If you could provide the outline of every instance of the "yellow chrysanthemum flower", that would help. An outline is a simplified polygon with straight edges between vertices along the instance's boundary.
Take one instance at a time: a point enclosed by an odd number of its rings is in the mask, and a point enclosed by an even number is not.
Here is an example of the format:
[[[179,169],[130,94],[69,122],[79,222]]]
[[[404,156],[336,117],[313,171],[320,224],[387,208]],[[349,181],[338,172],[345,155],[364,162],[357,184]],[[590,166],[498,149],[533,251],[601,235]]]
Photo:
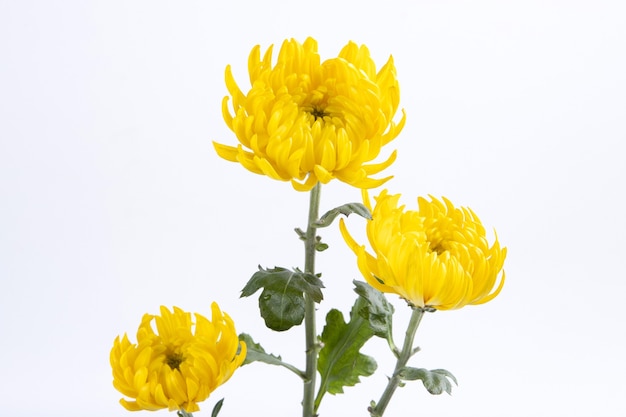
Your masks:
[[[283,181],[290,180],[295,190],[308,191],[319,182],[327,183],[334,178],[359,188],[371,188],[379,186],[390,178],[374,179],[370,177],[394,163],[396,152],[382,163],[368,163],[378,157],[382,147],[396,137],[404,126],[405,114],[397,125],[393,120],[399,106],[399,88],[392,56],[378,72],[367,47],[350,42],[341,51],[338,57],[321,62],[315,39],[309,38],[302,44],[294,40],[287,40],[282,44],[276,64],[272,66],[272,46],[261,59],[258,45],[251,51],[248,62],[251,89],[244,95],[233,78],[230,66],[226,68],[226,84],[232,99],[232,115],[228,105],[229,97],[223,99],[223,117],[240,142],[236,147],[213,142],[218,155],[227,160],[240,163],[249,171]]]
[[[385,189],[376,199],[376,204],[372,213],[373,219],[367,223],[367,235],[373,254],[368,253],[364,245],[359,245],[349,233],[342,218],[340,228],[344,239],[357,256],[358,267],[368,283],[382,292],[397,294],[415,307],[427,307],[442,310],[457,309],[469,304],[481,304],[491,300],[501,291],[505,276],[502,270],[507,248],[501,248],[496,236],[494,244],[490,247],[485,234],[485,230],[476,214],[469,208],[457,208],[448,200],[418,198],[418,211],[404,210],[404,206],[398,206],[400,195],[389,195]],[[371,211],[368,194],[363,192],[365,203]],[[499,278],[499,285],[494,289]]]
[[[184,409],[187,413],[200,410],[197,403],[205,400],[220,385],[227,381],[243,362],[246,355],[246,344],[239,341],[232,319],[220,310],[217,304],[212,303],[212,321],[199,314],[195,313],[195,324],[190,314],[174,306],[173,313],[165,307],[160,308],[160,316],[145,314],[137,333],[137,344],[131,343],[126,335],[116,338],[110,354],[110,361],[113,372],[113,386],[126,396],[136,400],[131,402],[123,398],[119,401],[129,411],[148,410],[152,411],[167,408],[171,411]],[[152,326],[153,320],[156,327],[156,333]]]

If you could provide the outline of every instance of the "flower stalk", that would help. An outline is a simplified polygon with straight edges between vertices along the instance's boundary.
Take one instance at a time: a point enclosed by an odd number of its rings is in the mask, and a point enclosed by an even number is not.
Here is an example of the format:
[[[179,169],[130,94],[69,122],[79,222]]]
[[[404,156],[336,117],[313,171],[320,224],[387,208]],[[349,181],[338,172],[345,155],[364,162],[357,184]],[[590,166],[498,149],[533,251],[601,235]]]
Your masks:
[[[315,417],[315,407],[314,402],[315,394],[318,352],[316,329],[315,302],[309,294],[305,294],[305,343],[306,361],[303,400],[303,417]],[[321,189],[321,185],[319,182],[310,190],[310,195],[309,210],[305,243],[305,273],[315,274],[316,233],[317,229],[314,225],[318,218],[319,214],[319,209]]]
[[[413,307],[410,319],[406,332],[402,350],[399,354],[393,374],[388,383],[378,403],[373,408],[369,407],[370,417],[382,417],[395,391],[401,382],[400,373],[406,366],[408,361],[413,354],[417,352],[417,349],[413,349],[413,345],[416,332],[423,316],[424,309],[420,307]]]
[[[287,182],[298,192],[310,192],[306,231],[294,229],[305,248],[304,272],[298,268],[258,268],[240,293],[245,298],[262,289],[258,307],[268,329],[280,332],[305,323],[305,370],[282,361],[281,357],[269,353],[247,333],[237,334],[232,319],[213,302],[211,320],[176,307],[171,311],[162,305],[160,315],[145,314],[137,333],[137,343],[132,343],[126,334],[117,337],[110,353],[114,387],[126,397],[119,401],[128,411],[169,409],[181,417],[191,417],[218,386],[228,381],[239,366],[254,362],[283,366],[303,379],[302,417],[316,417],[323,395],[340,393],[376,372],[376,360],[359,351],[372,336],[385,338],[397,362],[379,401],[368,408],[370,417],[382,417],[396,389],[407,381],[420,380],[431,394],[450,393],[456,378],[444,369],[428,370],[406,366],[410,358],[420,350],[412,345],[424,312],[459,309],[465,306],[486,303],[498,295],[505,281],[503,266],[507,251],[497,240],[490,246],[482,223],[471,209],[455,207],[447,198],[417,198],[418,210],[407,210],[399,202],[400,195],[381,191],[373,209],[366,191],[384,185],[393,176],[375,177],[395,162],[396,150],[381,162],[375,162],[384,147],[401,133],[406,119],[403,109],[400,121],[394,121],[399,108],[400,91],[392,56],[378,70],[366,46],[348,42],[336,57],[321,61],[316,40],[309,37],[302,43],[292,39],[284,40],[276,60],[272,59],[273,45],[261,56],[260,46],[253,47],[248,59],[250,90],[241,90],[228,65],[224,74],[228,94],[222,101],[222,117],[239,142],[233,145],[212,142],[219,157],[242,165],[248,172]],[[334,308],[327,313],[323,330],[318,337],[316,326],[316,303],[322,302],[324,285],[315,271],[315,253],[328,247],[317,235],[317,229],[330,226],[336,217],[355,213],[368,220],[366,230],[372,253],[350,235],[342,218],[339,225],[343,238],[357,257],[357,265],[367,283],[354,281],[357,298],[346,321],[342,312]],[[352,202],[336,207],[319,217],[321,186],[335,179],[363,191],[364,204]],[[394,343],[392,325],[393,307],[383,294],[396,294],[410,305],[411,315],[401,348]],[[217,401],[211,416],[217,417],[224,400]]]

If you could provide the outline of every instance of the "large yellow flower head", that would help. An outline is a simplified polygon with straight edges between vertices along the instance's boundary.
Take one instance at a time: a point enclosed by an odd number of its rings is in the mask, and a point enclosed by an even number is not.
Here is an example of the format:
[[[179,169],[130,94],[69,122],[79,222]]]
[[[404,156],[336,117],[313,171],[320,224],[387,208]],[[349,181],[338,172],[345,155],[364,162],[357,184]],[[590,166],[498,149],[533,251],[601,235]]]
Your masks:
[[[226,314],[221,312],[217,304],[212,303],[212,321],[199,314],[195,313],[195,325],[190,314],[174,306],[173,313],[165,307],[161,307],[159,316],[145,314],[137,333],[137,344],[131,343],[126,335],[116,338],[110,354],[110,361],[113,372],[113,384],[116,389],[126,396],[136,400],[131,402],[123,398],[119,402],[130,411],[167,409],[171,411],[183,409],[188,412],[199,411],[197,403],[205,400],[220,385],[227,381],[244,360],[246,355],[246,344],[239,341],[232,319]],[[156,333],[152,325],[153,321],[156,326]]]
[[[390,178],[376,179],[370,178],[392,164],[396,155],[394,151],[383,163],[371,163],[379,154],[383,146],[395,138],[404,126],[405,114],[397,125],[393,120],[399,106],[399,88],[392,56],[378,72],[367,47],[350,42],[341,51],[338,57],[321,62],[315,39],[309,38],[302,44],[292,39],[283,42],[276,64],[272,65],[272,46],[267,50],[261,60],[258,44],[250,53],[248,67],[251,89],[244,95],[233,78],[230,66],[226,68],[226,84],[232,99],[232,114],[228,96],[223,99],[223,116],[230,129],[236,134],[239,144],[235,147],[213,142],[217,153],[224,159],[242,164],[247,170],[279,180],[290,181],[296,190],[309,191],[319,182],[327,183],[334,178],[359,188],[372,188],[380,185]]]
[[[359,245],[348,232],[344,222],[340,224],[341,232],[345,240],[357,256],[358,267],[368,283],[382,292],[398,294],[414,307],[433,308],[442,310],[457,309],[469,304],[481,304],[491,300],[500,292],[504,282],[503,264],[506,256],[506,248],[501,248],[496,236],[495,242],[490,247],[485,234],[485,230],[476,214],[469,208],[455,208],[448,199],[418,198],[418,211],[405,210],[403,206],[398,206],[400,195],[389,195],[385,189],[377,198],[372,214],[373,219],[367,223],[367,235],[373,254],[368,253],[364,245]],[[365,204],[371,209],[368,196],[364,191]]]

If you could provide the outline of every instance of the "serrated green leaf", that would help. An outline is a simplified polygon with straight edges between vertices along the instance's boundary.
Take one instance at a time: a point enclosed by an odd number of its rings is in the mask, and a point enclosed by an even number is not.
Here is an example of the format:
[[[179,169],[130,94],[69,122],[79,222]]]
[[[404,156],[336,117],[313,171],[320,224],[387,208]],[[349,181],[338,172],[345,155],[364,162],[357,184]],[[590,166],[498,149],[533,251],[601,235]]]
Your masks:
[[[214,407],[211,414],[211,417],[217,417],[222,407],[224,400],[224,398],[223,398],[217,402]]]
[[[330,310],[326,317],[326,323],[320,339],[324,346],[319,352],[318,368],[321,378],[319,390],[316,400],[316,407],[320,403],[323,396],[326,392],[333,394],[343,393],[343,386],[353,386],[360,382],[359,377],[373,374],[377,366],[374,359],[360,353],[360,349],[374,334],[368,322],[358,313],[368,304],[362,297],[358,297],[350,313],[350,321],[346,324],[342,313],[336,309]]]
[[[283,331],[302,323],[304,316],[304,293],[308,294],[314,301],[319,303],[323,298],[322,292],[323,284],[318,275],[303,272],[299,270],[290,270],[279,267],[266,270],[260,267],[258,271],[254,274],[243,289],[240,297],[248,297],[263,287],[263,290],[259,298],[259,306],[261,315],[265,321],[267,327],[276,331]]]
[[[239,340],[245,342],[247,351],[245,361],[244,359],[243,365],[246,365],[256,361],[274,365],[282,365],[282,361],[281,357],[276,355],[268,354],[260,344],[255,342],[251,336],[245,333],[241,333],[239,336]]]
[[[281,366],[286,368],[293,372],[301,378],[305,379],[304,372],[292,365],[283,361],[281,357],[272,354],[268,354],[260,344],[255,342],[251,336],[245,333],[241,333],[238,339],[246,343],[247,351],[246,357],[243,363],[245,365],[255,362],[262,362],[267,364]]]
[[[392,331],[392,319],[394,311],[393,305],[389,303],[384,294],[366,283],[354,280],[353,282],[355,286],[355,292],[367,301],[367,305],[359,312],[363,317],[368,320],[373,331],[376,336],[387,339],[390,335]]]
[[[458,382],[455,376],[450,372],[444,369],[433,369],[435,370],[431,370],[431,372],[445,376],[449,378],[458,386]]]
[[[444,392],[451,394],[452,386],[450,379],[457,385],[458,385],[456,378],[448,371],[443,369],[428,370],[421,368],[406,367],[400,371],[398,375],[402,380],[421,380],[430,394],[434,395],[438,395]]]
[[[259,270],[251,278],[241,292],[241,297],[246,297],[252,295],[261,288],[275,292],[290,292],[295,291],[308,294],[314,301],[318,303],[322,301],[323,295],[321,290],[324,286],[319,276],[297,270],[291,270],[280,267],[265,270],[259,266]]]
[[[265,288],[262,292],[259,298],[259,305],[260,313],[264,320],[267,327],[276,331],[285,331],[296,325],[300,325],[304,319],[305,311],[305,303],[303,293],[299,291],[290,290],[288,287],[278,291],[271,289]]]
[[[361,203],[348,203],[328,211],[315,222],[311,225],[315,227],[320,228],[329,226],[339,214],[344,214],[342,215],[348,216],[353,213],[357,214],[362,217],[371,221],[372,217],[370,211]]]

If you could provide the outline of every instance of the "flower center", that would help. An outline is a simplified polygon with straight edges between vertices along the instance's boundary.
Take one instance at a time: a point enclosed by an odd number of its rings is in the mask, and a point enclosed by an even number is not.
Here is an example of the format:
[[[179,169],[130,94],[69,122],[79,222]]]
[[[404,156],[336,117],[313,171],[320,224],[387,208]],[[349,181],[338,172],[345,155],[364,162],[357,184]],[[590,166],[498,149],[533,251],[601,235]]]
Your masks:
[[[439,244],[434,245],[431,249],[432,252],[436,252],[439,256],[440,255],[447,250],[443,247],[442,242],[437,243]]]
[[[320,108],[314,107],[310,112],[311,115],[313,116],[315,121],[318,119],[322,119],[325,117],[331,115],[328,113],[324,112],[324,110]]]
[[[168,366],[172,369],[180,370],[179,367],[182,362],[184,362],[185,359],[181,353],[173,353],[166,355],[166,359],[165,361]]]

